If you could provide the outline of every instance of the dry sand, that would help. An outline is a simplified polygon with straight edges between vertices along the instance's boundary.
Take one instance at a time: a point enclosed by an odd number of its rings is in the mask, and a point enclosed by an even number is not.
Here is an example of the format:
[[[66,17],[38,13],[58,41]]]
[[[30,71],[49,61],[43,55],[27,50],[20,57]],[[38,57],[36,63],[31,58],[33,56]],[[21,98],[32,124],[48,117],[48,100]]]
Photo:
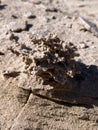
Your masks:
[[[22,64],[20,59],[16,56],[9,52],[8,48],[14,44],[25,43],[28,45],[30,44],[30,37],[37,34],[43,36],[49,33],[54,33],[58,35],[61,39],[67,42],[69,41],[75,44],[79,49],[80,57],[77,59],[82,61],[86,65],[92,65],[97,69],[95,69],[97,77],[98,73],[98,68],[97,70],[98,62],[98,37],[91,32],[83,30],[83,28],[80,23],[79,18],[81,16],[94,23],[98,26],[98,0],[2,0],[0,7],[0,130],[98,130],[98,105],[94,104],[92,106],[86,105],[82,105],[76,106],[78,105],[64,104],[58,104],[54,102],[35,96],[27,91],[22,89],[18,88],[18,78],[11,78],[7,79],[3,77],[2,72],[3,71],[9,68],[14,68],[18,70],[22,69]],[[94,82],[98,85],[98,81],[92,81],[94,85]],[[97,104],[98,104],[98,96],[96,99]],[[92,89],[93,92],[97,90]],[[91,85],[90,83],[88,89]]]

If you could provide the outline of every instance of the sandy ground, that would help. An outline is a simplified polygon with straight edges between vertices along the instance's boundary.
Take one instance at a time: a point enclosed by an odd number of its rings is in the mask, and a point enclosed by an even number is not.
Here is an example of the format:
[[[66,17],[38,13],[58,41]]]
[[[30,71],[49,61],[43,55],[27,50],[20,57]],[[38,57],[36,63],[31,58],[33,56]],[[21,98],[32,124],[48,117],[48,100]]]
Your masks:
[[[7,79],[3,77],[2,72],[8,68],[13,67],[18,70],[22,68],[22,64],[20,60],[9,52],[8,48],[14,44],[24,43],[28,45],[30,44],[30,38],[34,35],[38,35],[43,36],[49,33],[54,33],[60,37],[63,40],[67,42],[71,42],[75,44],[79,49],[80,57],[77,59],[82,61],[86,65],[92,65],[96,67],[95,70],[98,76],[98,68],[97,70],[98,62],[98,37],[91,32],[82,30],[81,24],[79,20],[79,16],[81,16],[96,24],[98,26],[98,0],[2,0],[0,7],[0,130],[98,130],[98,105],[93,104],[92,107],[83,105],[80,106],[68,104],[60,104],[35,96],[31,92],[31,95],[28,91],[18,88],[18,78],[11,78]],[[14,25],[11,25],[13,21]]]

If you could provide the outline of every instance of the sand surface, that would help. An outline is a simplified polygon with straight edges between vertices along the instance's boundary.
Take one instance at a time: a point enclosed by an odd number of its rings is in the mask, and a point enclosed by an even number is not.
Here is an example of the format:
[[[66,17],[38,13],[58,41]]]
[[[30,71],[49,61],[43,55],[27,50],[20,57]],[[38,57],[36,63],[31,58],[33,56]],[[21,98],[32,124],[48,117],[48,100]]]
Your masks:
[[[0,130],[98,130],[98,105],[92,103],[92,106],[66,104],[58,104],[49,100],[45,99],[35,96],[31,93],[30,94],[27,90],[23,90],[18,87],[18,78],[3,78],[2,71],[6,70],[13,67],[17,70],[22,69],[22,64],[20,60],[7,49],[15,44],[25,43],[26,45],[30,45],[30,37],[37,35],[42,36],[46,35],[50,33],[54,33],[60,37],[63,41],[74,43],[78,48],[78,52],[81,54],[77,60],[79,60],[86,65],[92,65],[95,69],[96,76],[98,76],[98,37],[91,32],[84,30],[79,19],[80,16],[85,18],[93,23],[98,27],[98,0],[2,0],[0,6]],[[92,81],[94,85],[94,83],[98,84],[97,79],[96,81]],[[92,89],[93,92],[97,90]],[[98,102],[96,97],[97,104]]]

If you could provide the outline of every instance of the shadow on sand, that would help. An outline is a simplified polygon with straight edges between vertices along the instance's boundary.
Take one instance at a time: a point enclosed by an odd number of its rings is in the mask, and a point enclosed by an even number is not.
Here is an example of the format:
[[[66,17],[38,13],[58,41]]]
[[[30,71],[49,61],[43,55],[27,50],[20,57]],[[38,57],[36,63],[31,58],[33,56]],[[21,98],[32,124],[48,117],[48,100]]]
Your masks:
[[[4,8],[8,5],[0,5],[0,10],[6,9]]]
[[[78,62],[77,63],[80,67],[81,73],[80,75],[76,75],[71,81],[70,79],[70,83],[66,83],[68,84],[64,86],[66,87],[62,89],[62,88],[62,86],[60,86],[58,87],[59,89],[58,90],[57,88],[58,85],[56,86],[53,85],[53,87],[57,89],[54,89],[52,90],[54,91],[50,91],[50,94],[47,94],[47,96],[43,94],[43,91],[41,96],[41,94],[36,94],[36,95],[41,97],[44,98],[48,99],[59,104],[64,105],[68,105],[70,107],[74,105],[81,106],[83,106],[89,108],[93,107],[93,105],[94,105],[98,106],[98,67],[94,65],[86,66],[85,64]],[[49,85],[51,85],[51,81],[50,84],[48,81]],[[67,87],[68,89],[65,88]],[[61,90],[60,88],[60,87],[61,87]]]

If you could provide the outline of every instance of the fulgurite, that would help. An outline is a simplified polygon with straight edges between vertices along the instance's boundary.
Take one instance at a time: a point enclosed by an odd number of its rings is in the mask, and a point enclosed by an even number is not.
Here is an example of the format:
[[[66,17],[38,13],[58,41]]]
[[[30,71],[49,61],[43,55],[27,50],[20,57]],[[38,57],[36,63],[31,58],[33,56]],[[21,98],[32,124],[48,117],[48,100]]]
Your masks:
[[[21,74],[26,76],[22,76],[20,80],[20,84],[19,86],[24,88],[31,89],[34,94],[41,95],[52,98],[53,93],[61,93],[65,91],[72,91],[76,85],[76,82],[73,80],[75,76],[81,73],[78,66],[76,61],[74,59],[75,56],[78,56],[77,52],[77,48],[71,43],[66,43],[58,38],[57,36],[53,35],[49,35],[48,37],[34,38],[32,38],[32,51],[30,51],[25,55],[23,55],[23,61],[25,64],[25,72],[27,73],[23,73]],[[25,86],[22,79],[22,78],[23,77],[25,77]],[[21,52],[22,54],[22,51]]]
[[[78,67],[77,63],[74,58],[79,55],[77,53],[77,48],[71,43],[65,43],[65,42],[61,40],[55,35],[50,34],[49,36],[45,37],[38,38],[36,37],[32,38],[32,41],[30,46],[28,47],[25,45],[21,45],[17,47],[19,48],[11,48],[11,50],[13,53],[17,50],[19,54],[18,56],[22,57],[24,64],[24,69],[21,73],[20,76],[19,87],[21,87],[25,89],[32,90],[33,94],[44,96],[48,98],[54,99],[57,100],[62,100],[66,101],[66,99],[64,99],[65,96],[66,98],[66,93],[72,92],[76,86],[76,83],[74,79],[75,76],[80,74],[79,65]],[[59,97],[63,97],[64,98],[62,99]]]

